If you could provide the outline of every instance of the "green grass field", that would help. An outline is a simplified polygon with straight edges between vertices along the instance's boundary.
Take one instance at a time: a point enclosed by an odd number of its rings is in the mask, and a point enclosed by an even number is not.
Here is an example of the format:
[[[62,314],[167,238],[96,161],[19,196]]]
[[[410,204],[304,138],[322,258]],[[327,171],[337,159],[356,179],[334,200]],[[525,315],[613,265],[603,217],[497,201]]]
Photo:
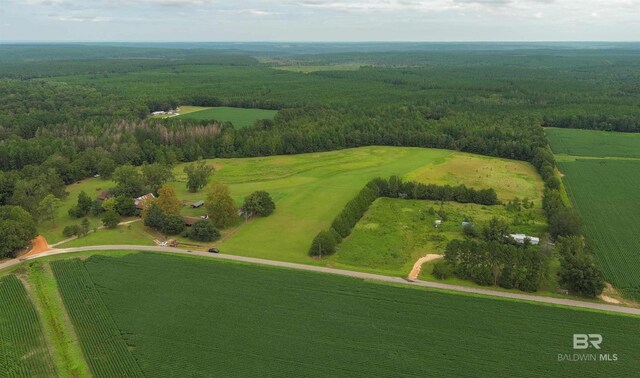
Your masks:
[[[638,318],[410,288],[404,288],[331,275],[151,253],[138,253],[119,257],[93,256],[85,260],[73,259],[52,263],[62,294],[94,376],[137,375],[140,371],[147,376],[444,376],[633,376],[640,367],[640,361],[636,357]],[[598,331],[605,340],[599,353],[618,354],[618,362],[558,362],[558,354],[573,354],[572,334]]]
[[[60,245],[59,248],[65,248],[80,247],[94,245],[156,245],[153,241],[157,235],[143,225],[142,221],[125,225],[121,225],[114,229],[103,229],[93,233],[93,232],[84,237],[76,239]]]
[[[238,129],[252,126],[256,120],[265,119],[272,119],[277,114],[277,110],[253,109],[244,108],[222,107],[204,108],[187,112],[185,113],[181,110],[188,107],[180,107],[181,114],[175,117],[179,119],[213,120],[224,122],[230,122]]]
[[[355,71],[359,69],[363,65],[359,63],[345,63],[343,64],[321,65],[291,65],[275,66],[272,68],[279,70],[287,71],[304,73],[308,73],[320,71]]]
[[[0,277],[0,377],[52,377],[58,374],[42,328],[39,317],[23,285],[15,275]]]
[[[502,218],[511,223],[515,213],[509,213],[503,205],[489,206],[448,202],[443,205],[449,219],[436,229],[433,222],[441,217],[431,211],[439,211],[440,203],[436,201],[407,200],[384,198],[379,198],[373,204],[348,237],[342,241],[336,254],[329,259],[331,265],[345,269],[366,268],[385,274],[406,276],[417,259],[429,253],[443,253],[448,241],[463,238],[461,222],[467,219],[472,220],[479,230],[494,216]],[[511,226],[512,231],[525,233],[529,235],[538,236],[545,232],[546,222],[541,209],[524,210],[520,213],[523,217],[521,224]],[[525,214],[528,220],[524,221]]]
[[[241,205],[244,197],[257,190],[267,190],[276,203],[277,209],[270,217],[256,219],[241,225],[235,233],[218,245],[227,253],[278,260],[306,263],[321,263],[306,256],[313,237],[321,230],[328,227],[347,202],[373,177],[398,175],[428,183],[458,185],[462,183],[479,188],[494,187],[502,200],[512,199],[514,186],[519,188],[533,199],[539,198],[540,178],[528,163],[490,158],[445,150],[390,147],[365,147],[331,152],[241,159],[214,159],[207,162],[217,168],[212,178],[228,185],[237,204]],[[42,227],[49,243],[62,240],[62,226],[80,221],[69,217],[66,212],[75,202],[80,189],[95,197],[101,189],[113,186],[113,182],[92,178],[69,187],[70,195],[64,202],[57,221],[58,227]],[[101,230],[82,239],[65,245],[70,246],[105,244],[119,244],[123,241],[147,244],[153,240],[153,236],[140,233],[135,237],[120,228],[107,235],[107,230]],[[181,200],[195,201],[205,199],[205,192],[189,193],[186,188],[182,164],[174,168],[175,181],[171,182]],[[444,172],[462,167],[461,160],[468,168],[469,184],[464,173],[453,175],[432,175],[428,172]],[[182,211],[183,215],[198,216],[207,213],[205,208],[195,209],[185,206]],[[491,174],[479,174],[475,170],[489,170]],[[90,218],[95,226],[99,224],[99,219]]]
[[[640,277],[637,272],[640,267],[640,239],[635,224],[640,213],[640,205],[636,199],[640,182],[640,154],[640,135],[623,133],[565,129],[547,129],[553,151],[558,155],[559,170],[564,174],[563,181],[571,201],[583,219],[585,231],[594,246],[596,254],[604,270],[606,279],[627,295],[636,299],[640,298]]]
[[[640,134],[636,133],[624,133],[589,130],[547,128],[546,133],[549,139],[554,154],[593,157],[611,157],[634,158],[640,158]]]

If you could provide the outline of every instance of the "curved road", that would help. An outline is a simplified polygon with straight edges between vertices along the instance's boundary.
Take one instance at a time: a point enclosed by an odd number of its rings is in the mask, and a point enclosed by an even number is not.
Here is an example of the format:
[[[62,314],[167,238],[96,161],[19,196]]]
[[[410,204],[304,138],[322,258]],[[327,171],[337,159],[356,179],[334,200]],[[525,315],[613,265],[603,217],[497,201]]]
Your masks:
[[[451,291],[498,297],[564,306],[598,310],[627,314],[640,315],[640,309],[606,304],[596,303],[567,299],[506,292],[440,283],[406,279],[395,277],[309,265],[230,255],[186,250],[178,248],[154,246],[122,245],[110,245],[108,246],[92,246],[75,248],[57,249],[20,259],[13,259],[0,264],[0,270],[20,264],[21,262],[61,254],[89,251],[124,250],[143,251],[166,252],[180,254],[204,256],[210,258],[228,260],[264,265],[339,275],[364,279],[382,281],[391,283],[432,288]]]

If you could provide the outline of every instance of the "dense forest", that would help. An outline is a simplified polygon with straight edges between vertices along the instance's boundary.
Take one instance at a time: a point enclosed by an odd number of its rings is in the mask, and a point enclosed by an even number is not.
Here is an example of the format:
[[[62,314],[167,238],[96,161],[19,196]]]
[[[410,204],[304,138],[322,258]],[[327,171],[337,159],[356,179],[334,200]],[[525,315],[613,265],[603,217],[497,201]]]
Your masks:
[[[640,51],[634,44],[590,47],[534,45],[523,46],[483,45],[475,49],[462,46],[427,48],[407,44],[407,51],[384,50],[384,45],[354,48],[353,52],[310,45],[300,49],[300,55],[276,45],[270,54],[265,47],[248,45],[246,52],[237,47],[197,45],[184,47],[79,45],[61,46],[0,45],[0,205],[21,207],[28,212],[47,195],[64,196],[64,185],[98,174],[108,177],[119,165],[153,163],[171,164],[211,157],[238,157],[304,153],[371,145],[434,147],[528,161],[538,168],[547,186],[545,209],[552,225],[571,227],[573,214],[557,201],[559,183],[554,174],[555,164],[548,148],[543,126],[582,128],[640,132]],[[258,121],[251,127],[240,129],[226,122],[147,118],[152,111],[173,109],[179,105],[252,107],[280,110],[274,119]],[[304,73],[280,68],[335,65],[336,69]],[[570,229],[552,235],[559,238],[580,234],[578,230]],[[339,64],[357,65],[359,69],[341,71]]]

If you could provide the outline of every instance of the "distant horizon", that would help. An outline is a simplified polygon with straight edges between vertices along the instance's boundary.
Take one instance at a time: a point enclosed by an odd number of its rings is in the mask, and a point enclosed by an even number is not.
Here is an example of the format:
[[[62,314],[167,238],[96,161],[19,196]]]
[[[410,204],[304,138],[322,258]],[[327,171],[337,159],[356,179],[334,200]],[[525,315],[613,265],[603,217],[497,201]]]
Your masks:
[[[328,44],[339,43],[343,43],[347,44],[352,43],[362,44],[373,43],[413,43],[417,44],[442,43],[448,43],[452,44],[459,43],[640,43],[640,39],[636,40],[26,40],[0,40],[0,43],[240,43],[262,43],[266,44],[271,43],[297,43],[301,44],[308,43]]]
[[[214,0],[72,0],[6,0],[0,12],[0,38],[7,41],[92,41],[189,41],[193,42],[226,41],[325,41],[329,42],[366,41],[462,42],[467,41],[489,42],[502,41],[640,41],[640,0],[343,0],[237,0],[231,3]]]

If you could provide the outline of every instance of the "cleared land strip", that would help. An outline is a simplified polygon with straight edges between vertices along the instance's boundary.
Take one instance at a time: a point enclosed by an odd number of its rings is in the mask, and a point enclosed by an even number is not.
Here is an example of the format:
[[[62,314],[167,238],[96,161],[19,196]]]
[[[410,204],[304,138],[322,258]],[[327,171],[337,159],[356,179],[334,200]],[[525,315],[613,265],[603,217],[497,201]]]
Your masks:
[[[417,280],[408,280],[401,278],[368,273],[278,261],[240,256],[193,251],[169,247],[128,245],[105,245],[60,249],[55,249],[48,252],[22,259],[14,259],[0,264],[0,270],[17,265],[24,261],[32,260],[44,257],[69,253],[91,251],[124,250],[140,251],[165,252],[189,255],[194,255],[220,259],[310,271],[325,273],[386,282],[397,284],[419,286],[444,290],[512,299],[588,309],[635,315],[640,315],[640,309],[567,299],[506,292],[433,282],[429,282]]]

